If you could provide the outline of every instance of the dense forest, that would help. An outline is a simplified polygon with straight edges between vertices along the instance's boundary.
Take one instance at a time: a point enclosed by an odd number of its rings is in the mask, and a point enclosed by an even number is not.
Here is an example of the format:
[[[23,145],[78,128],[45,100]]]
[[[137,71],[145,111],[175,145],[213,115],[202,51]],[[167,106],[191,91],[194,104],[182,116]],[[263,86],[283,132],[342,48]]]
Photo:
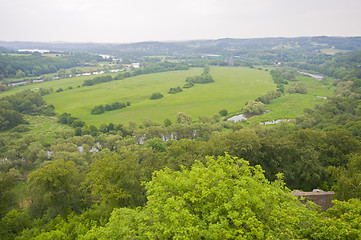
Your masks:
[[[222,120],[221,116],[202,116],[195,120],[185,113],[178,113],[174,122],[167,119],[162,123],[146,120],[141,125],[131,121],[119,124],[105,123],[97,127],[66,113],[55,115],[53,106],[43,101],[41,91],[26,91],[0,99],[0,171],[0,239],[292,239],[356,239],[361,237],[361,189],[360,185],[361,161],[361,76],[360,71],[361,53],[356,51],[331,55],[319,54],[312,57],[321,61],[290,61],[283,64],[292,68],[274,68],[270,73],[278,89],[249,102],[244,110],[251,113],[262,104],[268,104],[283,94],[285,85],[292,85],[295,93],[302,94],[303,88],[294,81],[298,70],[309,70],[334,78],[335,94],[314,108],[306,108],[303,115],[291,121],[269,126]],[[203,75],[188,78],[185,84],[208,83],[213,81],[207,64],[212,65],[212,60],[190,59],[187,64],[151,63],[138,70],[138,74],[183,69],[205,62]],[[289,193],[295,189],[310,191],[316,188],[335,191],[334,206],[325,212],[311,202],[303,204]],[[32,117],[52,119],[57,131],[38,134],[33,134],[28,122]],[[125,78],[128,73],[120,73],[116,79],[105,76],[84,82],[84,86]],[[114,103],[114,108],[125,107],[129,103]],[[290,54],[283,53],[285,58],[298,55],[296,50]],[[14,65],[14,70],[21,69],[21,65]]]
[[[50,73],[54,73],[61,69],[65,69],[75,67],[87,63],[94,61],[100,61],[104,59],[99,56],[87,54],[73,54],[55,57],[47,57],[37,53],[32,54],[22,55],[7,55],[0,54],[0,80],[7,78],[15,78],[32,77]]]

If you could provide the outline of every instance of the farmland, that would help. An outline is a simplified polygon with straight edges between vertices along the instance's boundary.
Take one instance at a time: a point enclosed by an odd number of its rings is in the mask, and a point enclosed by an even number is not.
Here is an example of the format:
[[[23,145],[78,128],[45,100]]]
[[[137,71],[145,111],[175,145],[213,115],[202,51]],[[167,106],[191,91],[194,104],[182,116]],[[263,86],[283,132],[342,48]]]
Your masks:
[[[98,126],[102,123],[106,123],[111,122],[116,123],[132,121],[139,122],[148,119],[155,121],[163,122],[166,118],[173,120],[178,112],[184,112],[190,115],[194,119],[204,115],[211,116],[218,113],[222,109],[227,109],[230,113],[239,111],[244,105],[248,101],[256,98],[260,95],[275,89],[275,85],[272,81],[271,77],[268,72],[246,68],[212,67],[210,73],[216,82],[208,84],[198,84],[193,87],[177,94],[166,94],[171,87],[183,86],[187,77],[198,75],[203,71],[199,68],[194,68],[187,71],[180,71],[143,75],[116,81],[109,82],[87,87],[77,88],[58,93],[53,93],[44,97],[47,102],[54,105],[56,112],[60,113],[67,112],[91,124]],[[131,101],[131,106],[120,110],[107,112],[100,115],[91,115],[90,112],[93,107],[100,104],[110,104],[115,101],[124,102]],[[149,100],[149,96],[154,92],[161,92],[165,97],[158,100]]]
[[[264,69],[254,69],[242,67],[212,67],[210,73],[216,82],[208,84],[198,84],[177,94],[168,94],[169,88],[184,87],[185,79],[202,73],[202,68],[192,68],[188,70],[176,71],[142,75],[89,86],[82,87],[83,82],[93,77],[85,76],[69,78],[18,87],[2,93],[2,97],[24,89],[51,88],[55,91],[43,97],[46,102],[55,106],[55,111],[60,114],[66,112],[83,120],[88,124],[92,124],[99,127],[103,123],[126,123],[130,121],[140,123],[146,120],[156,121],[161,123],[166,119],[174,120],[178,112],[184,112],[189,115],[195,120],[200,116],[206,116],[211,117],[216,114],[222,109],[226,109],[231,116],[240,113],[247,101],[255,99],[265,93],[276,89],[269,72]],[[285,94],[266,106],[266,110],[271,110],[268,113],[251,118],[249,122],[261,122],[280,119],[289,119],[301,115],[305,107],[311,107],[322,102],[324,97],[332,96],[334,89],[330,81],[321,81],[305,76],[298,75],[297,80],[306,84],[308,90],[307,94]],[[103,114],[97,115],[90,114],[92,108],[98,105],[111,104],[115,102],[130,102],[131,106],[120,110],[108,111]],[[155,91],[163,94],[164,98],[156,100],[148,99]],[[60,88],[65,91],[57,92]],[[110,75],[115,77],[114,73]]]
[[[333,96],[335,88],[332,84],[332,80],[324,80],[321,82],[313,78],[306,76],[298,76],[297,79],[300,82],[304,83],[307,87],[307,94],[290,94],[286,93],[278,99],[273,100],[271,104],[266,105],[266,109],[270,111],[262,115],[255,116],[249,120],[252,122],[262,122],[271,121],[279,119],[292,119],[303,114],[303,110],[306,108],[313,108],[316,104],[320,104],[325,101],[325,98]],[[292,83],[288,84],[291,85]]]

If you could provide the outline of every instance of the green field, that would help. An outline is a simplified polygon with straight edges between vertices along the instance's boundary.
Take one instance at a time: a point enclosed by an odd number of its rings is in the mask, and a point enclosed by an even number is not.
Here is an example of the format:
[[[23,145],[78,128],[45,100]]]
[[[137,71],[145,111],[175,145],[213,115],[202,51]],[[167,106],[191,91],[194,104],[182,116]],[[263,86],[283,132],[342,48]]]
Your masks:
[[[70,78],[18,87],[2,93],[0,97],[12,94],[24,89],[53,88],[54,92],[48,95],[44,96],[44,100],[49,104],[53,104],[57,113],[67,112],[91,124],[98,126],[102,123],[125,123],[132,121],[140,123],[146,120],[151,120],[161,122],[168,118],[174,122],[177,112],[185,112],[195,120],[200,116],[212,116],[216,114],[222,109],[228,110],[230,116],[240,113],[246,102],[255,99],[265,93],[276,89],[268,71],[247,68],[233,67],[212,67],[210,73],[216,82],[205,84],[197,84],[193,88],[187,89],[180,93],[172,95],[167,93],[170,87],[184,86],[186,77],[202,74],[202,68],[195,68],[185,71],[176,71],[142,75],[121,80],[117,80],[88,87],[81,87],[84,80],[94,78],[94,76],[86,76]],[[302,114],[305,107],[311,107],[325,100],[319,97],[333,96],[334,87],[331,83],[332,79],[326,84],[307,76],[298,76],[297,79],[307,85],[307,94],[286,94],[266,106],[268,113],[248,119],[252,122],[261,122],[280,119],[292,119]],[[94,106],[102,104],[109,104],[116,102],[131,102],[131,106],[120,110],[110,111],[100,115],[91,115],[90,111]],[[155,92],[161,92],[165,97],[158,100],[149,100],[150,95]],[[63,92],[55,92],[59,88],[64,88]],[[67,89],[70,85],[74,89]]]
[[[149,119],[155,121],[162,122],[167,118],[174,120],[177,112],[184,112],[196,119],[200,116],[212,116],[217,113],[222,109],[226,109],[231,113],[235,113],[240,111],[247,101],[255,99],[260,95],[272,90],[275,90],[275,86],[268,72],[247,68],[223,67],[212,67],[210,73],[216,82],[205,84],[198,84],[191,88],[177,94],[166,94],[171,87],[184,86],[186,77],[198,75],[202,73],[202,69],[198,68],[193,68],[186,71],[177,71],[143,75],[121,80],[99,84],[89,87],[85,87],[77,88],[58,93],[53,93],[44,97],[48,104],[54,104],[56,112],[60,113],[67,112],[91,124],[98,126],[102,123],[126,123],[129,121],[142,122]],[[131,106],[120,110],[110,111],[100,115],[91,115],[90,112],[94,106],[102,104],[110,104],[117,101],[122,102],[131,102]],[[149,100],[150,95],[155,92],[161,92],[165,97],[158,100]]]
[[[292,119],[303,114],[303,109],[307,107],[312,108],[317,104],[321,104],[325,99],[321,97],[329,97],[333,95],[336,87],[332,85],[332,79],[321,82],[313,78],[306,76],[297,76],[297,80],[306,84],[307,88],[307,94],[298,94],[300,93],[292,94],[286,93],[278,99],[273,100],[271,104],[266,105],[266,109],[271,111],[262,115],[252,117],[250,120],[252,122],[263,122],[275,120],[280,119]],[[289,82],[289,85],[285,88],[287,89],[294,82]]]
[[[10,90],[2,92],[0,92],[0,98],[3,97],[8,96],[23,90],[35,90],[41,88],[47,89],[51,88],[55,91],[60,88],[67,90],[68,87],[77,88],[78,86],[82,86],[83,82],[86,80],[93,79],[97,76],[100,76],[98,75],[92,75],[90,76],[83,76],[67,78],[56,80],[48,81],[40,83],[36,83],[28,85],[11,88]],[[104,75],[110,75],[114,77],[119,73],[108,73]]]
[[[28,124],[23,125],[31,130],[24,132],[19,133],[24,136],[29,135],[27,136],[34,137],[38,140],[37,141],[44,145],[48,145],[53,144],[54,140],[60,135],[65,134],[69,131],[73,132],[72,128],[66,125],[58,123],[58,119],[56,116],[52,117],[46,116],[37,116],[25,115],[24,119],[25,119]],[[13,128],[5,131],[0,132],[0,135],[5,135],[13,132]]]

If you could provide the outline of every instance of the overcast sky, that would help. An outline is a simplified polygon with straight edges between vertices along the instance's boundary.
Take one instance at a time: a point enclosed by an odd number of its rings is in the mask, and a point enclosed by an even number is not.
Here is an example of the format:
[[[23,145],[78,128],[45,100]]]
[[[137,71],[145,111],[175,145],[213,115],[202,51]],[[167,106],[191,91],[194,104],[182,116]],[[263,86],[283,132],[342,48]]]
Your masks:
[[[229,38],[287,37],[306,36],[361,36],[361,0],[126,0],[0,0],[0,40],[7,41],[36,41],[47,42],[51,41],[84,42],[123,43],[132,42]]]

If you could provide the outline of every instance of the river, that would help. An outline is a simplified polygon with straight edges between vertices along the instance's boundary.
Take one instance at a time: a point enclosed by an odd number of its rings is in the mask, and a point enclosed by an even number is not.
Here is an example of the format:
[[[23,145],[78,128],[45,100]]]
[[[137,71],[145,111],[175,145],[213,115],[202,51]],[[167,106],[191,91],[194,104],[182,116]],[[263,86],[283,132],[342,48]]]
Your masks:
[[[324,79],[324,76],[319,75],[315,74],[313,74],[305,72],[297,71],[302,74],[307,75],[320,81]]]

